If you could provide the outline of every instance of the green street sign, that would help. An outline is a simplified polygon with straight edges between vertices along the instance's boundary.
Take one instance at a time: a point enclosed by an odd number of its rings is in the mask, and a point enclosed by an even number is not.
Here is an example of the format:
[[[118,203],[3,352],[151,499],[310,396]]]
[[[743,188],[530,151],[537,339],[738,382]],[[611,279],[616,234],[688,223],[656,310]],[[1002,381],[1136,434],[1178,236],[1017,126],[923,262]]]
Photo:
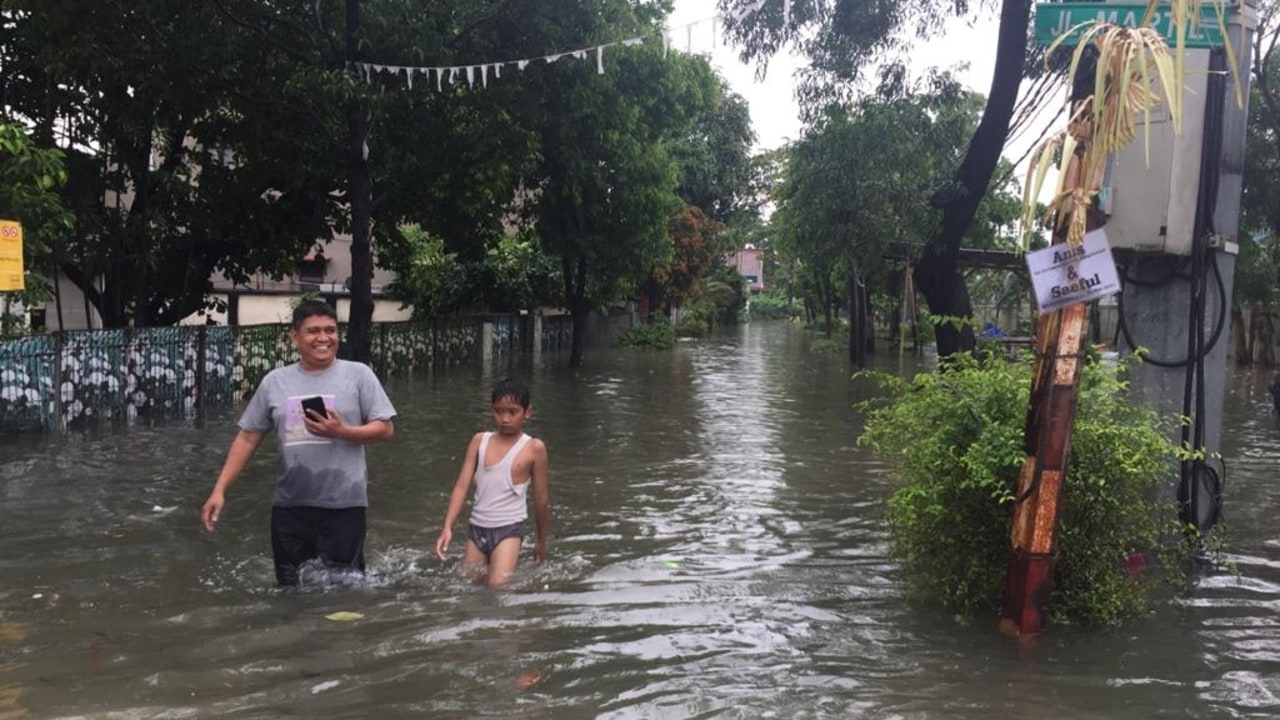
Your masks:
[[[1037,40],[1042,44],[1049,45],[1077,25],[1088,22],[1103,22],[1128,27],[1137,27],[1142,21],[1146,6],[1142,4],[1055,2],[1057,3],[1038,3],[1035,7],[1034,21]],[[1212,5],[1206,4],[1201,6],[1198,24],[1194,20],[1187,29],[1185,45],[1190,48],[1208,48],[1223,46],[1223,37],[1217,13]],[[1176,40],[1171,12],[1168,7],[1161,7],[1153,13],[1150,26],[1163,33],[1169,46],[1173,48]],[[1082,30],[1077,30],[1074,37],[1066,39],[1063,44],[1075,44]]]

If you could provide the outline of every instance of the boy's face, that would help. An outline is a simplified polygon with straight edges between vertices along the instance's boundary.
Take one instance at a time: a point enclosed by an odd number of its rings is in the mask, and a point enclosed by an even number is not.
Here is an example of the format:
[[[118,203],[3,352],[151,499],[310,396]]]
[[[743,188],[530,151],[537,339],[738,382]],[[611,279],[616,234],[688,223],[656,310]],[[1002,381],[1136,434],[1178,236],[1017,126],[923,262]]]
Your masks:
[[[502,397],[494,402],[492,408],[493,419],[499,433],[503,435],[519,435],[522,431],[523,425],[531,415],[531,409],[521,405],[512,398]]]

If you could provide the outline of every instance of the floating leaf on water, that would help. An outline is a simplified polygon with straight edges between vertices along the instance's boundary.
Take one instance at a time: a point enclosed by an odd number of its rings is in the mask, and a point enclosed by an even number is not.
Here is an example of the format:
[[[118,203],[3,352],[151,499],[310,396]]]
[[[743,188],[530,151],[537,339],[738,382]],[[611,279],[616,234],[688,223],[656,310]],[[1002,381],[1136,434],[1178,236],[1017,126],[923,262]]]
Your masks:
[[[27,710],[19,702],[25,689],[23,686],[15,684],[0,685],[0,720],[8,720],[12,718],[25,718],[29,716]]]
[[[671,569],[679,569],[681,565],[677,562],[671,561],[667,561],[663,563],[665,567]]]
[[[326,619],[337,622],[348,622],[358,620],[364,617],[362,613],[347,611],[338,611],[325,616]]]
[[[0,644],[15,644],[25,639],[28,634],[28,626],[20,623],[6,622],[0,621]]]
[[[541,671],[534,669],[523,671],[517,678],[514,683],[515,689],[522,691],[527,689],[538,683],[542,678]]]

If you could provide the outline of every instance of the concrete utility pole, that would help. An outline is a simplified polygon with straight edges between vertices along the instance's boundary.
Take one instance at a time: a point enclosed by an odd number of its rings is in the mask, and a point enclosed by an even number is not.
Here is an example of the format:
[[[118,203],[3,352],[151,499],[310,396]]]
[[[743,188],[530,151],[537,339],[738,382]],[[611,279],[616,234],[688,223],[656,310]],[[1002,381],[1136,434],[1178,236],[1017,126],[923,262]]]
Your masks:
[[[1170,143],[1175,154],[1168,170],[1156,166],[1157,145],[1152,139],[1152,167],[1146,168],[1142,147],[1131,147],[1114,163],[1114,206],[1107,227],[1114,248],[1127,248],[1124,290],[1120,297],[1120,349],[1130,353],[1140,347],[1147,351],[1145,361],[1132,369],[1131,389],[1134,399],[1162,414],[1182,414],[1191,422],[1178,430],[1176,439],[1198,455],[1181,465],[1178,480],[1162,494],[1164,500],[1178,500],[1183,521],[1204,532],[1217,522],[1221,501],[1221,475],[1213,458],[1220,446],[1230,324],[1230,302],[1237,254],[1253,36],[1257,25],[1256,0],[1241,5],[1234,2],[1227,33],[1238,65],[1230,69],[1223,47],[1188,51],[1188,89],[1182,138]],[[1238,102],[1229,71],[1233,71],[1243,91],[1243,104]],[[1167,184],[1161,185],[1169,169],[1175,173]],[[1198,117],[1192,112],[1192,103],[1203,107]],[[1193,67],[1210,70],[1193,75]]]

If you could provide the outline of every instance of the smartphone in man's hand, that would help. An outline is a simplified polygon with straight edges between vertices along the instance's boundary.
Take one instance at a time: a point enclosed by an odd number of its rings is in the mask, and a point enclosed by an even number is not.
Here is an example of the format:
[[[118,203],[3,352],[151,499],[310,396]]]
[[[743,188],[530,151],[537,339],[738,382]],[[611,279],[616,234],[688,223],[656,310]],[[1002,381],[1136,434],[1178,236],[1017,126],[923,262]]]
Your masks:
[[[301,399],[301,406],[306,417],[315,420],[321,420],[327,418],[328,415],[325,403],[324,398],[320,396],[312,396]],[[310,413],[314,412],[314,416]]]

